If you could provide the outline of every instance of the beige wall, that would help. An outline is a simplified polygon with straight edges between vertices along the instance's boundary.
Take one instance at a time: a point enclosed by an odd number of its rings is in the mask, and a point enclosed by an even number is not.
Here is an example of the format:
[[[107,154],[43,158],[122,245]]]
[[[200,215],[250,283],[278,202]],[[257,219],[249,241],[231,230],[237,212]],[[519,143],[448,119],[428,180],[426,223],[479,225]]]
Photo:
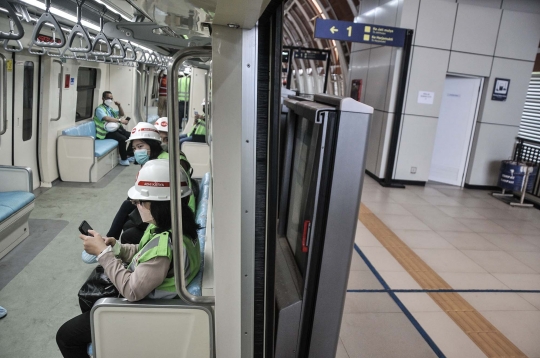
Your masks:
[[[361,5],[357,22],[414,29],[414,36],[397,157],[394,172],[394,179],[424,182],[428,180],[433,149],[445,78],[448,73],[484,77],[484,87],[466,181],[470,185],[496,185],[499,161],[511,156],[514,141],[521,118],[527,88],[540,40],[540,1],[530,0],[400,0],[396,1],[380,0],[364,0]],[[375,108],[374,121],[371,129],[367,165],[367,169],[379,177],[384,176],[397,90],[398,66],[401,59],[401,49],[360,44],[353,44],[350,65],[349,85],[352,79],[363,79],[362,101]],[[491,93],[495,77],[509,78],[512,82],[506,102],[491,101]],[[434,103],[430,105],[417,103],[418,91],[435,92]],[[411,174],[410,170],[413,166],[417,168],[416,174]]]

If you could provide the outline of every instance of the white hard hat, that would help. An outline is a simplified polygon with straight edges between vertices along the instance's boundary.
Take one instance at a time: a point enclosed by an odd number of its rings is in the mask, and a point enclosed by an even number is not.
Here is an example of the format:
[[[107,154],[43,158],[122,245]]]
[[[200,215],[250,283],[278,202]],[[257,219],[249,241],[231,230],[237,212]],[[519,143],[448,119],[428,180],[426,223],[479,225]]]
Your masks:
[[[158,131],[155,126],[149,123],[145,122],[139,122],[132,130],[129,139],[126,141],[130,141],[138,139],[147,139],[152,140],[161,141]]]
[[[155,126],[158,131],[164,132],[168,132],[168,118],[166,117],[161,117],[155,122]]]
[[[105,125],[105,130],[108,132],[113,132],[117,131],[120,125],[118,124],[120,123],[112,122],[107,122]]]
[[[170,200],[170,187],[169,164],[169,160],[165,159],[155,159],[147,162],[138,173],[135,185],[128,190],[128,197],[135,200],[154,201],[165,201]],[[181,194],[181,198],[185,197],[191,194],[191,190],[189,187],[187,175],[182,171],[180,171]]]

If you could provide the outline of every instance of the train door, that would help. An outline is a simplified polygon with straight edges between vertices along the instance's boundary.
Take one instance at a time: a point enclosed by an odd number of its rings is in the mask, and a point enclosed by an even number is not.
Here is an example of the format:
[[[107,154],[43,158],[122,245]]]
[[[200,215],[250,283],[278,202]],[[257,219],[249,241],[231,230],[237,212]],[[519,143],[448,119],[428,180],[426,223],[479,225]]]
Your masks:
[[[12,115],[11,107],[12,101],[12,73],[13,69],[10,52],[0,51],[0,63],[1,67],[0,76],[0,165],[12,165],[12,132],[13,128],[11,119]]]
[[[16,54],[13,68],[15,85],[13,93],[15,94],[13,109],[13,157],[15,166],[23,166],[31,168],[33,176],[33,188],[36,189],[40,186],[40,179],[37,154],[38,138],[38,101],[39,57],[25,54]]]

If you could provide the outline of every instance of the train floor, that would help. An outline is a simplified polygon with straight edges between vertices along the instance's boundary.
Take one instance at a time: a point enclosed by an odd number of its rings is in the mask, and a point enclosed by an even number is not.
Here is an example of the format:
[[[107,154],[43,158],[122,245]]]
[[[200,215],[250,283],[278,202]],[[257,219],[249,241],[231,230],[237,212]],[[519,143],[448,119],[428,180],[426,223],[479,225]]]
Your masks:
[[[486,191],[466,190],[443,185],[409,186],[404,190],[383,188],[370,178],[366,178],[364,187],[337,355],[341,358],[371,357],[457,357],[461,358],[526,356],[532,358],[540,358],[540,341],[537,337],[540,329],[540,210],[512,208],[492,197]],[[82,246],[78,237],[78,225],[85,219],[99,232],[105,233],[135,177],[138,167],[131,166],[113,171],[99,185],[61,183],[39,193],[30,222],[31,235],[0,261],[0,305],[8,309],[8,315],[0,321],[0,358],[38,358],[60,357],[55,340],[56,331],[65,321],[80,313],[76,293],[94,267],[81,262]]]

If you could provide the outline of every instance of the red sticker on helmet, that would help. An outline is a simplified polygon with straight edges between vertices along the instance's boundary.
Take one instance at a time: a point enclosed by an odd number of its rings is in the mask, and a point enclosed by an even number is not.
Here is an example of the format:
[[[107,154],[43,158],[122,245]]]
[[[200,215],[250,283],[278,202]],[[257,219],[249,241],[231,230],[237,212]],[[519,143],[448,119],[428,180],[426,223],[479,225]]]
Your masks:
[[[157,132],[157,129],[153,128],[140,128],[139,131],[150,131]]]
[[[136,184],[139,186],[150,187],[170,187],[170,183],[168,182],[162,182],[144,181],[140,181]]]
[[[166,127],[168,126],[168,122],[164,121],[161,123],[161,126]]]
[[[137,128],[133,128],[131,132],[133,134],[136,132]]]

